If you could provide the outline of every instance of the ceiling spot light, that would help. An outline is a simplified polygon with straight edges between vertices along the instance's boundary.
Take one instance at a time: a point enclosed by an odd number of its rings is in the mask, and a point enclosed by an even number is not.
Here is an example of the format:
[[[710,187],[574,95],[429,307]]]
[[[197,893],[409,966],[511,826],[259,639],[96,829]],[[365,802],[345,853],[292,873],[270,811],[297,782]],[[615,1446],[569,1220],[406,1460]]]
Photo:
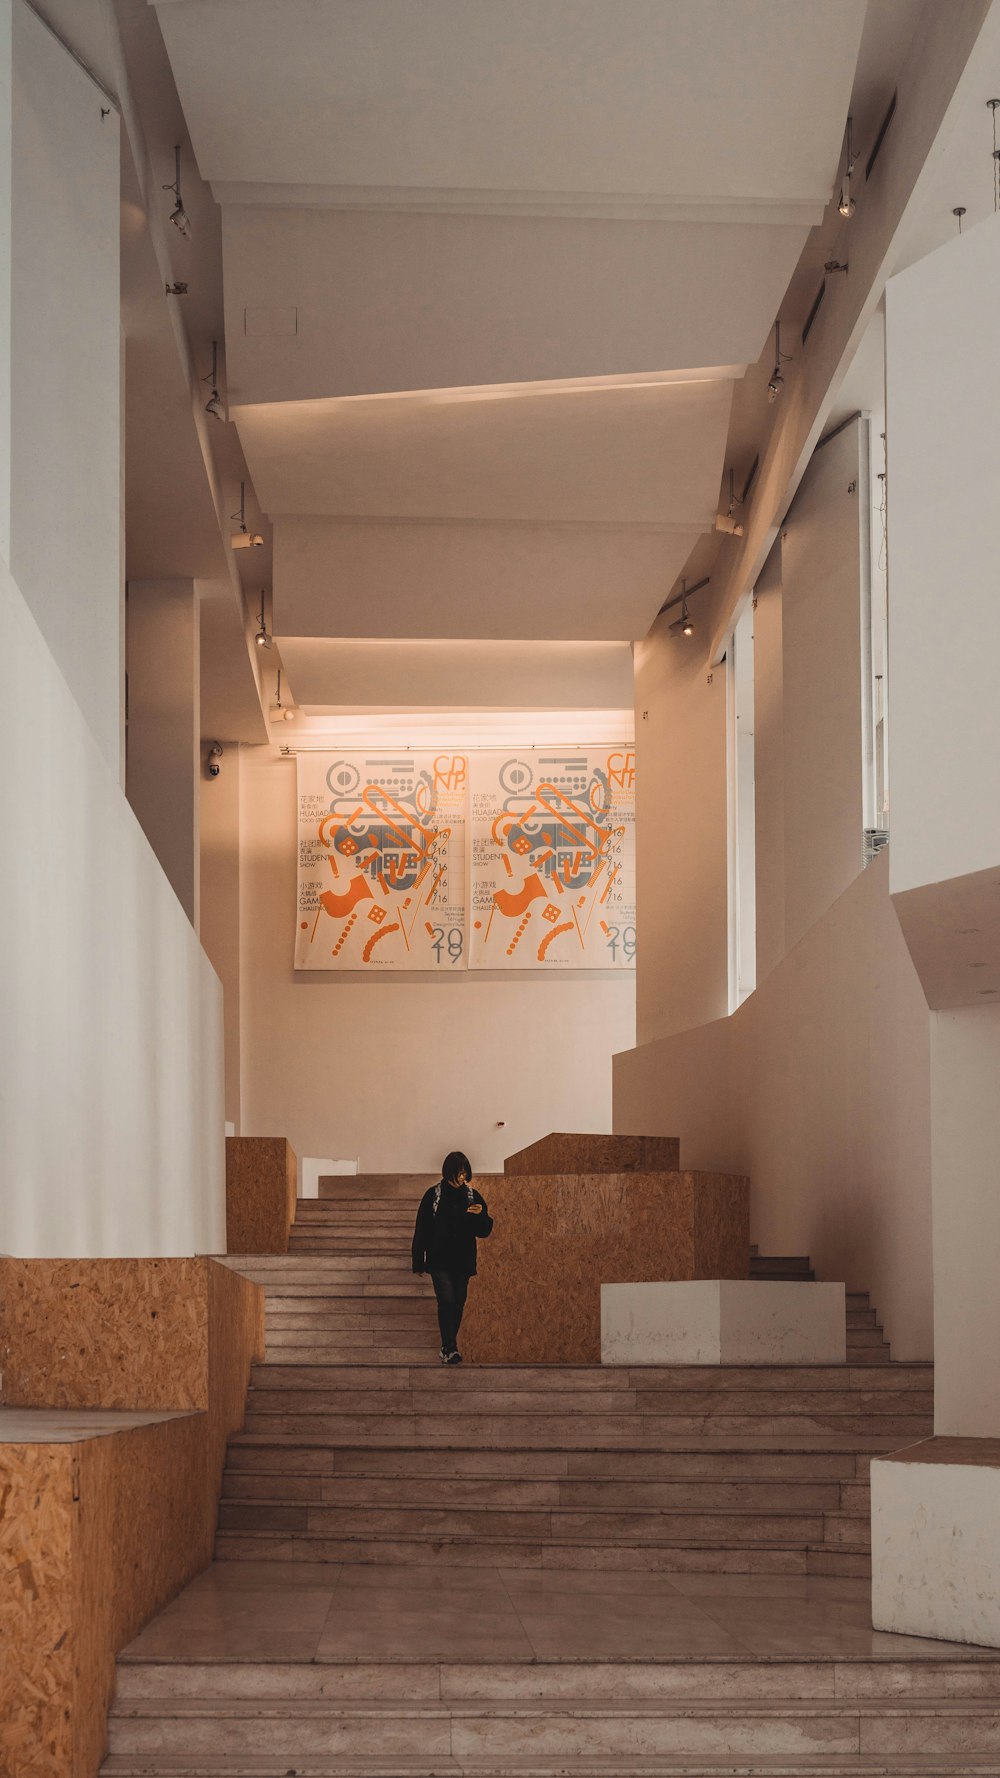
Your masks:
[[[212,341],[212,367],[209,375],[202,379],[203,383],[211,385],[211,394],[209,399],[205,404],[205,412],[225,423],[226,418],[218,386],[218,341]]]
[[[694,632],[694,623],[688,610],[686,581],[682,581],[682,592],[680,597],[681,609],[681,615],[669,625],[670,634],[681,634],[685,636],[691,636]]]
[[[952,214],[956,217],[958,224],[958,233],[960,237],[962,233],[962,218],[967,212],[966,206],[957,206],[953,208]]]
[[[780,319],[776,319],[775,326],[775,364],[767,386],[768,401],[773,404],[781,394],[784,388],[784,378],[781,368],[782,363],[788,361],[791,355],[782,354],[780,344]]]
[[[257,647],[269,649],[272,645],[272,638],[269,634],[266,626],[264,610],[264,592],[262,588],[261,597],[261,606],[258,627],[254,639]]]
[[[253,547],[263,547],[264,539],[260,533],[250,533],[246,524],[245,515],[245,482],[241,481],[240,488],[240,504],[238,512],[230,515],[231,520],[239,519],[240,531],[231,536],[231,547],[235,550]]]
[[[185,238],[190,238],[192,231],[191,223],[184,206],[181,191],[181,145],[175,145],[175,180],[164,184],[162,189],[173,194],[175,201],[169,220]]]
[[[854,216],[856,209],[856,202],[851,193],[851,180],[855,166],[852,133],[852,119],[849,115],[847,122],[847,160],[838,207],[840,215],[848,219]]]
[[[1000,211],[1000,150],[997,139],[997,111],[1000,106],[1000,99],[995,98],[986,102],[992,114],[992,169],[994,204],[995,213]]]
[[[729,497],[727,513],[716,513],[715,526],[716,531],[741,538],[744,534],[744,526],[736,519],[734,509],[737,503],[742,504],[742,499],[738,500],[735,494],[734,469],[730,467],[729,474]]]
[[[294,719],[294,710],[282,704],[281,693],[281,670],[277,670],[277,678],[276,700],[269,713],[271,721],[290,721]]]

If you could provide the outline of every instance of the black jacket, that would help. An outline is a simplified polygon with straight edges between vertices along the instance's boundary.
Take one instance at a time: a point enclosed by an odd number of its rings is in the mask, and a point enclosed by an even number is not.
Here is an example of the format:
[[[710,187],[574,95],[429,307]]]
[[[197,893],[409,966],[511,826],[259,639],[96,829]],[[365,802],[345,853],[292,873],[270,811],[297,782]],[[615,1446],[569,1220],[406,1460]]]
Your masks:
[[[414,1272],[445,1271],[457,1276],[471,1277],[477,1273],[477,1241],[488,1237],[494,1227],[483,1196],[473,1188],[470,1201],[483,1207],[478,1215],[469,1214],[469,1188],[452,1186],[443,1182],[425,1192],[418,1208],[412,1247],[412,1264]],[[440,1200],[435,1213],[435,1198],[440,1190]]]

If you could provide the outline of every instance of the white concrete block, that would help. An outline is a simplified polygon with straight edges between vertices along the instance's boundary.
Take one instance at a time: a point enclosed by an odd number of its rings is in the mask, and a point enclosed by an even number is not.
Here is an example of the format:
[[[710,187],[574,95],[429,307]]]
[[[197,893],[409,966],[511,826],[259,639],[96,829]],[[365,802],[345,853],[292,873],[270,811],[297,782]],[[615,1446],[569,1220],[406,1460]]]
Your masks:
[[[602,1362],[607,1364],[710,1365],[836,1364],[846,1362],[846,1287],[841,1283],[710,1280],[602,1285]]]
[[[359,1170],[359,1159],[348,1160],[327,1159],[312,1157],[301,1157],[299,1164],[298,1196],[304,1198],[319,1198],[319,1178],[330,1176],[355,1176]]]
[[[873,1461],[871,1468],[873,1625],[876,1629],[1000,1648],[1000,1463],[986,1465],[964,1462],[904,1461]]]

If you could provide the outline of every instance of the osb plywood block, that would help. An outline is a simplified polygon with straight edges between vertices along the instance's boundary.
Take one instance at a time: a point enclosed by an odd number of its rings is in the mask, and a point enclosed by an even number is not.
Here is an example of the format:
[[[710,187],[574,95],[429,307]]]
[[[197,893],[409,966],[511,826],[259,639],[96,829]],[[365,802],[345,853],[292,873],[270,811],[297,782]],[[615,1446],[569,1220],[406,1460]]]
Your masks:
[[[226,1142],[227,1215],[227,1252],[239,1254],[263,1253],[272,1254],[287,1252],[289,1231],[296,1212],[297,1163],[295,1154],[285,1138],[229,1137]]]
[[[952,1435],[941,1435],[926,1439],[909,1447],[890,1453],[879,1453],[879,1461],[907,1464],[921,1463],[1000,1468],[1000,1438],[975,1438]]]
[[[205,1357],[208,1409],[73,1444],[0,1445],[0,1778],[94,1778],[106,1749],[106,1723],[117,1653],[211,1559],[226,1441],[242,1425],[250,1367],[263,1353],[263,1290],[211,1261],[196,1261],[186,1278],[205,1310]]]
[[[108,1710],[114,1689],[116,1653],[211,1560],[215,1520],[216,1485],[210,1478],[210,1421],[202,1413],[93,1440],[79,1448],[78,1519],[73,1565],[74,1600],[72,1638],[76,1683],[72,1709],[73,1778],[92,1778],[106,1751]]]
[[[679,1167],[679,1142],[678,1138],[598,1134],[552,1133],[505,1159],[504,1172],[508,1175],[546,1175],[551,1174],[677,1171]]]
[[[194,1409],[208,1406],[208,1260],[182,1259],[0,1260],[0,1367],[5,1405],[139,1409]]]
[[[263,1287],[218,1263],[208,1264],[209,1379],[209,1404],[212,1443],[210,1457],[221,1478],[226,1442],[230,1434],[243,1426],[251,1365],[265,1357],[265,1293]]]
[[[79,1447],[64,1445],[0,1445],[0,1772],[7,1778],[72,1778],[72,1705],[74,1678],[72,1545],[76,1510],[73,1502]]]
[[[749,1275],[750,1239],[750,1179],[745,1176],[694,1172],[690,1176],[694,1182],[695,1239],[695,1279],[746,1279]]]
[[[745,1181],[700,1172],[492,1176],[476,1179],[494,1218],[494,1234],[479,1246],[479,1277],[471,1284],[462,1342],[467,1357],[482,1363],[600,1363],[600,1284],[698,1278],[698,1254],[709,1254],[723,1266],[714,1276],[746,1277],[749,1263],[748,1220],[743,1241]]]

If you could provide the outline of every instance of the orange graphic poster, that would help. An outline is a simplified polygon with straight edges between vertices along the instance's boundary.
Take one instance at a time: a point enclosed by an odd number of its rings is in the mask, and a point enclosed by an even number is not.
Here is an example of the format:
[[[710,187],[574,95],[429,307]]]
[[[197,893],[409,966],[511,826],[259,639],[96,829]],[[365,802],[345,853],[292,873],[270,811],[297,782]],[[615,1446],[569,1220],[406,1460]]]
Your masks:
[[[416,970],[450,971],[466,966],[466,817],[468,786],[468,758],[449,752],[387,751],[382,752],[300,753],[297,758],[298,808],[298,890],[295,966],[299,970],[383,971]]]
[[[477,754],[470,758],[470,830],[471,858],[470,966],[527,970],[633,969],[636,939],[635,886],[635,748],[623,747],[554,748]]]

